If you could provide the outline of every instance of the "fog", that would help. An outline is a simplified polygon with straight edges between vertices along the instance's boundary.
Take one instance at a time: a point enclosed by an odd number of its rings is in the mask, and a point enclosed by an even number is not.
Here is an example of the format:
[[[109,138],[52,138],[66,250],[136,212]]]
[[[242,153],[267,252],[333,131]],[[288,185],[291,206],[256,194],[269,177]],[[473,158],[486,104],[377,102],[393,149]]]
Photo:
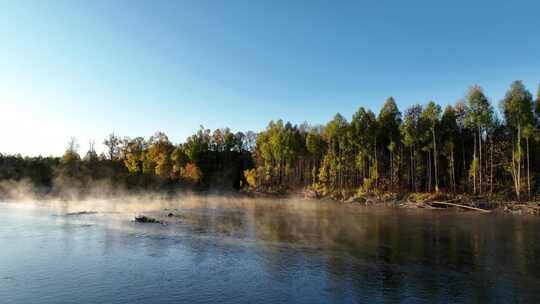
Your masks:
[[[19,181],[6,180],[8,181],[0,181],[0,201],[23,205],[37,205],[61,208],[70,213],[86,211],[127,213],[132,212],[147,212],[178,208],[205,208],[209,209],[226,208],[238,208],[251,209],[261,205],[266,205],[293,210],[309,210],[334,208],[339,204],[329,201],[304,199],[300,197],[270,196],[261,197],[233,191],[211,190],[200,192],[183,190],[171,191],[134,190],[116,186],[107,181],[96,181],[82,187],[74,187],[68,184],[62,184],[57,180],[50,189],[45,189],[34,187],[31,182],[25,180]]]
[[[118,228],[133,229],[133,225],[149,227],[153,224],[133,223],[136,216],[143,215],[158,219],[167,231],[160,230],[159,233],[171,233],[197,231],[205,231],[217,238],[233,237],[242,239],[249,238],[273,242],[278,241],[298,241],[306,245],[313,242],[313,246],[333,244],[336,238],[345,236],[358,237],[367,233],[368,220],[358,221],[358,214],[365,212],[389,212],[383,208],[367,208],[351,204],[340,204],[335,202],[298,198],[256,197],[230,192],[211,191],[202,193],[184,191],[174,193],[147,191],[132,191],[115,187],[106,183],[96,183],[82,190],[71,188],[56,186],[54,190],[46,193],[34,188],[27,182],[11,182],[0,183],[0,191],[4,193],[2,201],[16,208],[38,208],[48,210],[50,214],[66,218],[70,217],[89,218],[100,217],[99,221]]]
[[[221,295],[230,291],[226,298],[234,302],[236,295],[250,289],[258,297],[262,291],[270,302],[285,302],[288,298],[276,298],[284,292],[302,290],[308,295],[316,295],[309,302],[333,302],[369,302],[380,295],[381,285],[390,303],[397,299],[430,299],[435,302],[442,299],[446,302],[458,302],[463,299],[476,298],[481,302],[493,302],[501,296],[499,287],[504,285],[505,303],[520,298],[525,303],[538,303],[538,259],[540,255],[539,222],[536,218],[503,216],[485,216],[474,213],[373,207],[299,198],[254,197],[216,191],[202,193],[188,192],[137,192],[115,187],[106,183],[98,183],[77,192],[74,188],[56,186],[53,191],[44,192],[25,182],[5,182],[0,184],[3,195],[0,201],[0,240],[9,245],[0,252],[0,275],[14,279],[0,283],[10,287],[7,292],[0,287],[0,294],[16,303],[40,302],[30,297],[32,289],[51,296],[42,301],[46,304],[68,294],[71,302],[75,291],[85,303],[93,297],[102,297],[94,303],[110,302],[121,291],[129,303],[140,300],[141,289],[148,300],[169,301],[171,294],[179,294],[178,301],[203,298],[205,302],[223,302]],[[140,223],[133,220],[141,214],[157,219],[160,223]],[[356,301],[338,301],[345,291]],[[253,282],[258,282],[260,287],[253,287]],[[493,273],[507,273],[499,277]]]

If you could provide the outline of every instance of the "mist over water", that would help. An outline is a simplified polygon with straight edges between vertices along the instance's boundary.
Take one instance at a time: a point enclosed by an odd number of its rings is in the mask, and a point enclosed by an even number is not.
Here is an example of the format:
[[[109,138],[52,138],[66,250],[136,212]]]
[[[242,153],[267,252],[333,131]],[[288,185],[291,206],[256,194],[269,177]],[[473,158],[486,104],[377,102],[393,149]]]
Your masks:
[[[3,247],[0,251],[0,298],[2,303],[173,303],[277,303],[288,301],[303,303],[336,302],[403,302],[446,303],[507,302],[538,303],[540,279],[540,221],[534,217],[489,216],[460,212],[448,212],[361,207],[357,205],[293,199],[257,199],[233,196],[184,194],[175,196],[155,194],[90,196],[82,200],[54,199],[36,200],[29,195],[20,200],[0,203],[0,241]],[[139,214],[159,219],[163,224],[137,223],[133,220]]]

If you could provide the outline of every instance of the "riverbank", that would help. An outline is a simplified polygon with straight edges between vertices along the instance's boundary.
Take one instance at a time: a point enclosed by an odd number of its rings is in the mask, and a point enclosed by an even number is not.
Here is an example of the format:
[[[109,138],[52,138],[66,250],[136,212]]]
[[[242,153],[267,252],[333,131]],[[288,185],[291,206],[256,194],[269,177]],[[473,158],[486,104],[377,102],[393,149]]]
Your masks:
[[[383,206],[395,208],[413,209],[446,210],[454,209],[459,211],[500,214],[527,215],[531,215],[540,216],[540,201],[519,201],[505,200],[484,196],[474,196],[463,194],[439,193],[421,193],[395,192],[371,193],[340,198],[330,195],[322,195],[309,189],[290,191],[282,193],[246,192],[246,194],[256,197],[312,199],[322,201],[329,201],[347,204],[358,204],[368,206]]]
[[[309,190],[306,190],[302,193],[304,197],[316,199],[328,199],[344,203],[351,203],[362,204],[368,206],[386,206],[399,208],[441,210],[455,209],[463,211],[467,211],[485,213],[505,213],[517,215],[540,215],[540,201],[530,201],[526,202],[518,201],[508,201],[482,196],[473,196],[461,194],[437,193],[396,193],[388,192],[376,194],[369,194],[357,195],[342,199],[338,199],[330,196],[321,196]]]

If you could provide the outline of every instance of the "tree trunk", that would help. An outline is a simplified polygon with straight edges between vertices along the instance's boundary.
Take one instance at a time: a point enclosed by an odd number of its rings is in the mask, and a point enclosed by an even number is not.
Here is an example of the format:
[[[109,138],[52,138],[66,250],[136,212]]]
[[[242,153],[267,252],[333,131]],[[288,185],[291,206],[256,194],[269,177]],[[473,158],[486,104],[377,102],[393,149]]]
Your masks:
[[[431,192],[432,179],[431,160],[431,150],[428,150],[427,168],[428,177],[427,192]]]
[[[377,188],[378,184],[378,170],[377,153],[377,139],[375,136],[374,153],[374,157],[375,175],[375,185]]]
[[[390,151],[390,177],[391,185],[393,186],[394,179],[393,176],[393,151]]]
[[[482,182],[483,184],[482,178],[483,174],[482,169],[482,145],[481,128],[482,127],[478,126],[478,135],[479,153],[478,169],[479,173],[479,193],[482,194]]]
[[[522,158],[521,147],[521,127],[522,126],[518,125],[518,146],[519,156],[517,169],[518,193],[518,200],[520,199],[519,195],[521,190],[521,162]]]
[[[412,192],[413,190],[413,183],[414,178],[413,173],[413,147],[411,144],[410,151],[410,156],[409,173],[409,185]]]
[[[520,199],[520,192],[521,186],[520,181],[521,177],[521,173],[520,169],[521,165],[521,149],[520,145],[521,129],[519,124],[518,123],[517,138],[517,145],[514,150],[513,148],[512,155],[512,174],[514,181],[514,185],[517,198],[518,202]]]
[[[531,193],[530,176],[530,164],[529,147],[529,137],[527,137],[526,140],[527,158],[527,177],[528,195],[529,200],[531,197]]]
[[[472,168],[475,170],[472,170],[473,178],[473,193],[476,194],[476,168]],[[474,143],[473,150],[474,148],[473,155],[473,165],[476,158],[476,138],[474,135]]]
[[[461,142],[462,162],[462,170],[460,175],[462,178],[460,181],[460,185],[462,181],[463,182],[463,176],[465,176],[465,183],[463,183],[463,188],[462,189],[463,191],[467,191],[468,189],[468,176],[466,167],[465,150],[465,144],[463,131],[461,131],[460,134]]]
[[[493,147],[493,140],[494,139],[490,138],[490,196],[492,196],[493,190]]]
[[[456,190],[455,173],[454,158],[454,148],[452,144],[451,149],[451,171],[452,176],[451,178],[452,186],[452,190],[455,194]]]
[[[433,152],[434,161],[434,165],[435,183],[435,191],[438,192],[439,192],[438,181],[438,171],[437,156],[436,141],[435,132],[435,128],[432,128],[433,142],[433,146],[434,154]]]

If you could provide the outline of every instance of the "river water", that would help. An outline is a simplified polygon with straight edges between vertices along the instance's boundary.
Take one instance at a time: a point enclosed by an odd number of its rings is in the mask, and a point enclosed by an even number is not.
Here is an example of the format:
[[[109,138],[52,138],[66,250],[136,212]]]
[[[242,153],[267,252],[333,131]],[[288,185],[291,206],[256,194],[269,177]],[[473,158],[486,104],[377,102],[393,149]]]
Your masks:
[[[79,203],[0,203],[0,303],[329,303],[540,303],[540,221],[535,217],[500,215],[482,215],[468,212],[388,209],[320,202],[277,200],[222,199],[211,197],[155,203],[83,202]],[[162,219],[166,224],[137,223],[132,220],[138,213]]]

